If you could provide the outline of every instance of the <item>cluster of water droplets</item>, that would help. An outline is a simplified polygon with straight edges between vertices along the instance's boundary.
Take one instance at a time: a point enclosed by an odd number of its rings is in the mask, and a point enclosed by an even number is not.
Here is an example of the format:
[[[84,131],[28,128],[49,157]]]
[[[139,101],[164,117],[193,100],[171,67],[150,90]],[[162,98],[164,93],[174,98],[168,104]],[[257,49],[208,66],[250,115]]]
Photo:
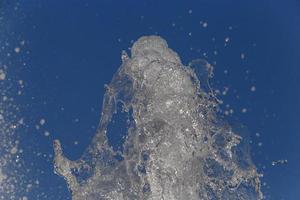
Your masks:
[[[19,35],[15,32],[11,30],[10,18],[8,16],[9,12],[5,9],[1,9],[0,12],[0,85],[0,200],[13,200],[18,199],[25,200],[28,198],[24,195],[30,192],[31,186],[27,184],[26,177],[28,170],[23,167],[24,162],[22,159],[23,150],[20,143],[20,129],[24,127],[24,120],[21,116],[21,107],[17,99],[22,95],[24,85],[23,80],[18,79],[16,73],[17,66],[22,66],[26,65],[22,61],[20,54],[25,45],[25,41],[20,39]],[[16,10],[17,6],[13,9]]]
[[[15,101],[14,94],[13,85],[8,74],[7,76],[8,66],[0,62],[0,199],[15,199],[18,188],[16,186],[20,184],[19,180],[20,176],[19,170],[22,165],[19,155],[22,151],[19,147],[19,138],[16,133],[19,128],[23,124],[23,120],[19,116],[19,107]]]

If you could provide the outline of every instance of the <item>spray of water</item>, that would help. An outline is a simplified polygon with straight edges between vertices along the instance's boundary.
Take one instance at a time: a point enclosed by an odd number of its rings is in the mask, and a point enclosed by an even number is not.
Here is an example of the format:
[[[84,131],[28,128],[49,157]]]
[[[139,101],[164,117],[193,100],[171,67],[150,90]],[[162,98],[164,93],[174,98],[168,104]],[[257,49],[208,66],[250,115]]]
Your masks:
[[[206,200],[232,200],[237,199],[241,200],[262,199],[260,188],[259,175],[249,156],[249,152],[239,147],[242,143],[242,138],[235,133],[230,126],[218,119],[216,112],[217,102],[209,93],[209,86],[207,82],[200,83],[203,77],[199,79],[191,68],[182,64],[178,55],[168,47],[166,41],[157,36],[143,37],[136,41],[131,49],[131,57],[122,51],[122,64],[107,87],[103,102],[101,118],[97,132],[92,142],[80,159],[76,161],[72,161],[63,156],[62,148],[59,141],[54,141],[55,159],[54,158],[55,172],[65,178],[71,191],[73,200],[140,200],[144,199],[153,200],[197,200],[201,199]],[[125,119],[118,128],[112,128],[115,116]],[[208,66],[207,71],[203,71],[202,76],[212,77],[212,65]],[[113,146],[112,138],[116,138],[122,131],[123,135],[117,146]],[[200,61],[202,66],[206,62]]]

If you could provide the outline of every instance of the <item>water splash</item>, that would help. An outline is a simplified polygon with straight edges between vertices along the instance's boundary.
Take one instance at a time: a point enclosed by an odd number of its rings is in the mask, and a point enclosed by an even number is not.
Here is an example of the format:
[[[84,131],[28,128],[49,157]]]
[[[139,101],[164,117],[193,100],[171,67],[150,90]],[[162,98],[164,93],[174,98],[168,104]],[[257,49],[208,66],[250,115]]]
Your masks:
[[[183,66],[178,55],[168,47],[166,41],[157,36],[141,37],[133,46],[131,50],[131,58],[123,52],[122,57],[123,63],[113,78],[106,91],[103,102],[101,120],[96,134],[92,142],[80,159],[76,161],[72,161],[63,156],[61,145],[57,139],[54,143],[55,159],[54,158],[55,172],[65,178],[71,191],[73,200],[94,200],[98,199],[117,200],[139,200],[143,199],[156,200],[166,199],[170,200],[197,199],[211,200],[215,199],[230,200],[237,199],[241,200],[262,199],[259,177],[255,167],[245,154],[247,161],[247,167],[240,166],[240,162],[244,158],[237,158],[237,149],[242,138],[233,132],[231,127],[217,119],[216,112],[217,103],[207,95],[207,91],[201,87],[208,84],[200,82],[193,70],[189,67]],[[116,132],[107,132],[108,128],[111,124],[113,115],[122,112],[128,113],[127,125],[122,127],[126,133],[121,152],[112,147],[109,141],[110,134],[120,134]],[[120,102],[123,109],[117,109]]]

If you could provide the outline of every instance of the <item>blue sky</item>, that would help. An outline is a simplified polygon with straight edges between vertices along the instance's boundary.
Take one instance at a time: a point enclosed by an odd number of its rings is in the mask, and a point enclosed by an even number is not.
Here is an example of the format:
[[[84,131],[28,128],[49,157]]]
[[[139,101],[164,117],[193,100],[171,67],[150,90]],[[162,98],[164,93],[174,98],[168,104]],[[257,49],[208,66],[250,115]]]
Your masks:
[[[88,1],[47,1],[29,0],[25,1],[3,1],[0,8],[6,18],[2,23],[2,40],[9,41],[12,56],[8,58],[1,55],[1,60],[9,65],[8,75],[14,80],[24,80],[22,95],[16,95],[16,100],[21,106],[21,114],[28,126],[19,132],[24,152],[21,157],[32,170],[31,176],[39,180],[39,185],[31,194],[33,199],[42,192],[46,193],[39,199],[66,199],[70,197],[63,179],[53,174],[51,157],[47,159],[29,152],[40,152],[47,155],[52,154],[52,140],[56,138],[61,139],[67,158],[78,159],[93,137],[100,117],[104,85],[109,82],[121,63],[120,55],[123,49],[127,50],[139,36],[157,34],[166,39],[170,47],[179,53],[184,65],[195,58],[205,58],[211,63],[215,63],[215,76],[212,82],[214,87],[223,91],[228,87],[228,94],[222,97],[225,103],[223,109],[227,103],[234,112],[232,116],[227,117],[230,122],[244,123],[249,129],[253,158],[260,172],[264,174],[263,182],[267,183],[263,190],[268,198],[274,200],[281,199],[292,200],[300,197],[300,157],[298,153],[300,144],[299,128],[300,100],[300,63],[299,59],[300,45],[300,2],[295,0],[281,1],[260,0],[246,1],[219,1],[213,0],[165,1],[152,0],[142,1],[133,0],[127,1],[92,0]],[[288,159],[288,165],[271,166],[271,161],[280,159]],[[20,46],[21,41],[26,41],[19,54],[14,53],[14,48]],[[45,119],[46,123],[37,130],[36,125],[40,123],[40,119]],[[44,135],[45,131],[51,132],[49,138]],[[241,112],[243,108],[247,109],[246,113]],[[256,91],[250,91],[255,85]],[[241,58],[242,53],[246,58]],[[36,161],[32,166],[32,160]]]

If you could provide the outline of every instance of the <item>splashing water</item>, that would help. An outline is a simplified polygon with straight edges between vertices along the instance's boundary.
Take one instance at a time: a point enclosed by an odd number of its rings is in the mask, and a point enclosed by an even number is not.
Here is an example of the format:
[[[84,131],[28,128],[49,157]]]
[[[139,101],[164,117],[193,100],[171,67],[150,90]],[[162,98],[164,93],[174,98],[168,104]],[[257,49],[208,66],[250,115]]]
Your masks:
[[[238,200],[262,199],[260,188],[259,175],[245,151],[240,151],[239,146],[242,140],[229,126],[217,119],[216,112],[217,103],[207,95],[195,73],[190,67],[183,66],[178,55],[168,47],[166,41],[157,36],[141,37],[131,48],[131,58],[123,51],[122,56],[123,63],[108,86],[104,98],[100,123],[96,134],[92,142],[80,159],[76,161],[71,161],[63,156],[61,145],[57,139],[54,143],[55,157],[54,161],[56,173],[64,177],[71,191],[73,200],[94,200],[98,199],[115,200],[139,200],[143,199],[156,200],[166,199],[171,200],[197,200],[201,199],[208,200],[218,199],[227,200]],[[119,114],[124,118],[125,124],[119,128],[120,132],[124,133],[120,148],[112,148],[110,138],[119,134],[117,129],[108,130],[112,123],[114,116]],[[207,86],[207,82],[202,85]]]

